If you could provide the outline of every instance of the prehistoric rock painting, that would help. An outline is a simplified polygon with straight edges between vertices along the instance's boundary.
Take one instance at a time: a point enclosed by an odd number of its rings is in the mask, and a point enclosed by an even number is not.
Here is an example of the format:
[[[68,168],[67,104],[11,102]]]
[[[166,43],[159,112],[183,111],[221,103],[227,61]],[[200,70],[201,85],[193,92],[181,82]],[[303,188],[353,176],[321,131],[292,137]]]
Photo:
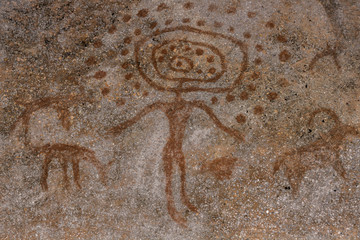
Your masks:
[[[274,174],[284,165],[285,174],[292,188],[294,195],[298,192],[301,182],[306,172],[312,169],[331,166],[336,171],[338,175],[345,179],[346,177],[346,173],[340,158],[340,150],[347,136],[353,136],[360,137],[360,133],[359,129],[353,126],[342,124],[335,112],[327,108],[320,108],[311,113],[308,125],[312,124],[315,116],[321,113],[327,114],[334,121],[335,126],[326,133],[321,136],[321,139],[315,141],[309,144],[290,151],[286,152],[278,157],[274,165]]]
[[[41,109],[47,108],[49,107],[54,109],[57,111],[59,120],[60,120],[63,127],[68,131],[71,126],[71,122],[70,117],[71,115],[69,109],[72,106],[77,104],[81,101],[91,101],[88,99],[86,99],[82,96],[74,96],[68,95],[70,96],[64,96],[48,97],[39,99],[29,103],[18,103],[25,107],[25,109],[12,126],[10,130],[14,131],[21,121],[24,128],[24,142],[27,147],[30,143],[28,138],[29,126],[29,122],[32,114]]]
[[[72,166],[74,181],[76,185],[80,190],[81,186],[79,180],[79,164],[80,160],[84,160],[89,162],[93,164],[98,170],[101,182],[106,186],[106,175],[107,167],[113,163],[109,162],[107,166],[105,166],[95,157],[95,152],[82,146],[57,143],[58,144],[47,144],[41,147],[33,148],[46,156],[42,167],[42,174],[40,182],[43,190],[46,191],[48,190],[48,186],[47,181],[49,170],[49,164],[55,159],[60,161],[63,172],[63,178],[66,188],[70,187],[67,173],[68,163],[71,162]]]
[[[215,178],[219,180],[223,180],[230,179],[235,164],[238,160],[237,158],[229,157],[222,157],[213,160],[209,163],[202,167],[202,172],[208,172],[212,174]]]
[[[329,44],[327,44],[327,48],[323,50],[323,51],[315,55],[315,56],[311,61],[309,65],[309,70],[311,70],[313,69],[316,62],[320,59],[327,56],[331,56],[332,57],[335,64],[338,70],[340,70],[341,67],[338,61],[337,54],[337,49],[335,48],[331,48]]]
[[[217,93],[228,92],[234,89],[241,81],[248,62],[246,46],[243,42],[232,37],[187,26],[180,26],[156,31],[151,35],[143,38],[135,44],[135,50],[134,55],[138,70],[142,78],[151,86],[160,91],[169,91],[176,95],[173,102],[156,102],[146,107],[135,116],[110,130],[111,134],[119,134],[137,122],[146,115],[156,110],[164,112],[169,122],[170,135],[163,150],[163,160],[166,179],[166,186],[165,190],[167,201],[168,212],[173,219],[182,226],[186,226],[186,220],[176,209],[172,189],[172,178],[175,163],[179,168],[181,184],[180,191],[183,203],[192,211],[196,212],[197,208],[191,203],[186,192],[186,184],[185,159],[182,149],[184,134],[189,117],[195,108],[203,110],[216,125],[220,129],[236,139],[240,142],[244,141],[244,136],[238,131],[225,126],[220,121],[209,106],[202,101],[187,101],[182,97],[182,93],[200,91]],[[224,43],[229,48],[221,51],[214,46],[220,43]],[[225,168],[217,171],[225,172],[224,178],[229,176],[229,169],[226,163]],[[233,82],[229,83],[227,77],[231,74],[237,74],[232,78]],[[210,169],[221,167],[214,163]],[[152,64],[147,64],[149,57]]]

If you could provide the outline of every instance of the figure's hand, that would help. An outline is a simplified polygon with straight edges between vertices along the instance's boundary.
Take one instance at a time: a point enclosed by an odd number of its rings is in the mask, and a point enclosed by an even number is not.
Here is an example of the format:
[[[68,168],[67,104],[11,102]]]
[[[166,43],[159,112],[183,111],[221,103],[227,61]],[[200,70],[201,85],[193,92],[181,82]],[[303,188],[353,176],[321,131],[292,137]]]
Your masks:
[[[109,129],[107,132],[107,135],[111,135],[113,136],[120,135],[123,131],[125,128],[123,124],[121,124],[119,125]]]
[[[232,133],[233,137],[237,139],[238,141],[243,142],[245,141],[245,137],[241,132],[236,130],[232,130]]]

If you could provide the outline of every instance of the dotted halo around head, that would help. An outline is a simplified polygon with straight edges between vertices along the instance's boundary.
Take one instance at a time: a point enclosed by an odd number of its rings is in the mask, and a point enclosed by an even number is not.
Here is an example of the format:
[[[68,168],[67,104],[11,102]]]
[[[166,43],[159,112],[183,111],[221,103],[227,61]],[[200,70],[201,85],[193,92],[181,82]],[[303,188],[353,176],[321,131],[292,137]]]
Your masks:
[[[157,30],[151,35],[147,36],[135,43],[135,49],[134,54],[136,65],[141,77],[151,86],[157,90],[162,91],[168,91],[177,93],[198,91],[218,93],[232,91],[241,81],[248,64],[248,56],[246,44],[239,40],[223,34],[199,29],[188,26],[179,26],[161,30]],[[217,44],[222,46],[222,52],[215,46]]]

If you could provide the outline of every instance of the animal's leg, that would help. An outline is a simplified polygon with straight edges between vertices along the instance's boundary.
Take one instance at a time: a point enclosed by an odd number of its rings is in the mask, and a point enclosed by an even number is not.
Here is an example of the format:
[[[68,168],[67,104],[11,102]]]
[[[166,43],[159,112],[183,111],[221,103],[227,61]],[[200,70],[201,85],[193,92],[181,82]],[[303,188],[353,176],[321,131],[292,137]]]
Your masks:
[[[337,173],[338,174],[344,179],[346,179],[346,172],[340,159],[340,155],[339,152],[336,152],[335,155],[335,160],[334,158],[332,166],[333,168]],[[332,157],[334,157],[333,155]]]
[[[286,173],[289,182],[292,189],[292,191],[293,195],[297,195],[302,181],[303,176],[303,172],[300,170],[296,171],[296,169],[291,169],[287,169],[287,175]],[[286,167],[288,168],[288,166]]]
[[[97,159],[94,153],[95,152],[88,152],[84,158],[85,159],[86,159],[92,163],[98,171],[100,178],[101,182],[105,185],[106,185],[106,173],[104,167],[101,162]]]
[[[81,187],[79,183],[79,159],[76,158],[76,160],[75,158],[72,162],[72,166],[73,170],[74,181],[78,188],[81,189]]]
[[[197,208],[193,205],[190,202],[188,196],[186,192],[186,171],[185,160],[184,156],[180,156],[177,160],[180,169],[181,175],[180,174],[181,182],[181,197],[184,204],[185,205],[192,211],[195,212],[197,212]]]
[[[24,128],[24,142],[25,146],[29,146],[30,144],[30,140],[28,134],[29,130],[29,126],[30,118],[31,115],[26,115],[24,118],[23,122]]]
[[[164,168],[166,179],[166,185],[165,190],[167,201],[167,207],[169,215],[171,216],[174,221],[181,225],[181,226],[186,227],[186,220],[180,214],[176,209],[175,206],[174,199],[172,191],[172,181],[173,165],[172,154],[164,154],[163,158],[164,164]]]
[[[61,164],[63,171],[63,179],[65,184],[65,188],[68,189],[69,185],[69,182],[67,174],[67,160],[63,159],[61,160]]]
[[[40,184],[41,184],[43,190],[46,191],[48,190],[47,180],[49,168],[49,165],[51,161],[51,158],[47,155],[46,154],[44,161],[44,163],[42,167],[42,175],[40,180]]]

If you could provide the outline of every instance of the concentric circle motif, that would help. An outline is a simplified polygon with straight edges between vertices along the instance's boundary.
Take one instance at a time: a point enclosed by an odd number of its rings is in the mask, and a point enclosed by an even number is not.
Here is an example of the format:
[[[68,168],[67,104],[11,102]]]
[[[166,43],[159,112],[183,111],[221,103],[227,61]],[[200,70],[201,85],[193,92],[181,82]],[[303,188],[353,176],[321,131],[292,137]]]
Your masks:
[[[135,44],[135,50],[134,54],[138,70],[142,78],[154,88],[161,91],[184,92],[200,91],[213,92],[223,92],[230,91],[242,81],[243,74],[247,67],[248,63],[247,47],[243,42],[232,37],[217,33],[205,31],[187,26],[180,26],[156,31],[152,35],[145,37]]]

